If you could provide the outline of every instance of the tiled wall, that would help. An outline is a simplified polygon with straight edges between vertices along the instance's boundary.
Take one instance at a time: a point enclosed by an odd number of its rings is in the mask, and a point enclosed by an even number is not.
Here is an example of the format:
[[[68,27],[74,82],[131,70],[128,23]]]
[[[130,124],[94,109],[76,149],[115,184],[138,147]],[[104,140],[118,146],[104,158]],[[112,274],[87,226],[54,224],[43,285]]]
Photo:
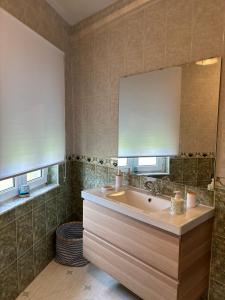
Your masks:
[[[180,183],[191,186],[195,186],[207,188],[207,186],[211,181],[214,176],[215,170],[215,159],[212,157],[208,157],[204,158],[200,157],[186,158],[179,157],[175,158],[170,158],[170,179],[175,182]]]
[[[72,80],[73,93],[72,106],[69,115],[71,122],[72,131],[68,153],[80,154],[92,157],[113,157],[117,155],[118,125],[118,101],[119,77],[171,66],[192,62],[205,58],[219,56],[224,57],[225,7],[225,0],[156,0],[144,1],[134,0],[133,3],[147,2],[134,10],[120,9],[105,15],[99,14],[74,28],[71,36],[72,50]],[[210,292],[210,299],[217,300],[223,299],[225,292],[225,237],[224,233],[225,223],[224,217],[225,213],[225,193],[217,190],[215,194],[216,216],[213,245],[213,253]],[[79,197],[80,188],[86,188],[93,187],[100,183],[110,182],[115,174],[110,166],[101,166],[87,162],[73,162],[74,174],[80,182],[75,188]],[[225,103],[225,85],[224,76],[225,64],[223,64],[221,85],[218,150],[217,157],[217,175],[225,178],[225,123],[224,119]],[[214,204],[214,193],[199,189],[197,189],[199,200],[203,203]],[[143,180],[135,176],[130,179],[130,184],[137,186],[143,186]],[[197,173],[188,172],[185,167],[181,176],[188,176],[189,185]],[[206,177],[205,171],[209,162],[205,160],[199,171]],[[174,187],[168,186],[166,192],[170,194]],[[195,161],[191,169],[195,169]],[[186,186],[186,190],[190,187]]]
[[[60,186],[25,203],[15,208],[0,216],[0,300],[13,300],[18,294],[24,290],[27,286],[43,269],[53,258],[55,253],[55,233],[57,226],[74,218],[74,211],[76,211],[76,207],[72,197],[70,186],[71,186],[71,179],[69,176],[70,168],[68,168],[68,176],[66,184],[63,179],[63,167],[61,164],[60,169]]]
[[[86,22],[80,32],[75,31],[71,36],[73,67],[73,100],[70,114],[73,130],[70,141],[70,148],[68,152],[72,153],[103,157],[111,157],[117,154],[118,128],[118,101],[119,81],[120,77],[170,66],[187,63],[208,57],[217,56],[223,56],[224,49],[225,11],[225,2],[221,0],[214,1],[208,0],[163,0],[151,1],[141,7],[123,15],[118,12],[119,17],[101,26],[95,26],[100,21],[95,17],[96,21],[90,25]],[[221,110],[220,131],[224,128],[222,115],[225,108],[224,86],[223,82],[224,70],[223,65],[222,76]],[[223,160],[224,146],[219,153],[219,162]],[[218,171],[222,177],[223,164],[218,163]],[[221,137],[218,149],[222,144],[224,136],[221,132]]]
[[[60,169],[60,187],[49,192],[39,197],[0,216],[0,300],[13,300],[33,279],[46,265],[53,258],[55,249],[54,240],[55,230],[58,225],[71,218],[75,210],[75,206],[71,194],[71,178],[68,177],[66,185],[62,180],[62,166]],[[66,53],[66,109],[70,110],[70,72],[69,39],[68,37],[69,27],[44,0],[0,0],[0,6],[16,17]],[[67,126],[67,133],[69,134],[69,126]]]
[[[186,63],[208,57],[224,55],[225,5],[224,0],[152,0],[148,1],[136,0],[122,0],[113,7],[73,28],[71,38],[72,48],[68,39],[69,27],[65,23],[44,0],[37,1],[33,0],[0,0],[0,5],[54,44],[66,52],[66,113],[67,153],[79,153],[92,156],[103,157],[115,156],[117,150],[118,96],[118,85],[120,76],[144,72],[163,67]],[[72,161],[68,163],[68,180],[66,186],[37,199],[1,217],[0,224],[0,299],[12,300],[46,264],[53,254],[52,242],[54,229],[62,221],[67,219],[69,215],[75,213],[78,220],[82,217],[82,202],[80,198],[80,190],[109,182],[113,182],[116,170],[111,165],[94,164],[87,162]],[[216,217],[214,239],[210,295],[213,300],[222,300],[225,293],[225,249],[224,219],[225,211],[225,193],[221,191],[216,191]],[[225,109],[225,85],[223,81],[225,67],[223,66],[222,77],[217,171],[219,176],[225,177],[225,137],[224,133],[225,125],[223,116]],[[211,194],[207,196],[202,191],[198,197],[210,204],[213,198]],[[125,4],[132,5],[144,2],[149,3],[134,10],[126,8]],[[143,182],[133,176],[129,184],[142,186]],[[72,61],[73,82],[70,77]],[[101,22],[102,16],[105,21]]]

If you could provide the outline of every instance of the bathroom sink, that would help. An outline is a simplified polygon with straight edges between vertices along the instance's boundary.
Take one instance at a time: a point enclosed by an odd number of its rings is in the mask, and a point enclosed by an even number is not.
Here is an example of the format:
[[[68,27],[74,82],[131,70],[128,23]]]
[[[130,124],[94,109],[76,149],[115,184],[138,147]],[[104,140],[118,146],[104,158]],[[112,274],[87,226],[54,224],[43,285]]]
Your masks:
[[[122,190],[120,191],[114,192],[107,194],[107,198],[118,201],[118,202],[140,209],[144,211],[149,211],[151,212],[158,211],[169,208],[171,203],[167,200],[154,196],[148,194],[142,193],[132,190]]]
[[[185,233],[214,216],[214,210],[212,207],[208,207],[204,205],[200,205],[197,207],[188,209],[183,215],[170,215],[170,203],[169,198],[160,196],[152,196],[146,191],[140,191],[136,189],[128,187],[128,188],[125,187],[117,191],[113,190],[109,192],[102,192],[100,188],[82,191],[82,198],[86,201],[91,201],[100,207],[104,207],[142,222],[180,236]]]

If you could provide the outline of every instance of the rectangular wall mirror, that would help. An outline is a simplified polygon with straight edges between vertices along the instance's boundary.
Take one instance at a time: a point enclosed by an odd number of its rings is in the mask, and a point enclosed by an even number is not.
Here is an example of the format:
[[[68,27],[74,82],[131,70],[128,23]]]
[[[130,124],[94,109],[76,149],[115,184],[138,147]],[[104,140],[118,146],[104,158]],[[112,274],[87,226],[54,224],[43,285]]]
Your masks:
[[[173,181],[198,186],[205,186],[210,183],[214,175],[216,148],[218,115],[220,80],[221,58],[215,57],[183,65],[132,76],[121,78],[119,98],[119,134],[118,149],[119,165],[123,168],[130,168],[132,172],[142,175],[149,175],[159,177],[167,175]]]

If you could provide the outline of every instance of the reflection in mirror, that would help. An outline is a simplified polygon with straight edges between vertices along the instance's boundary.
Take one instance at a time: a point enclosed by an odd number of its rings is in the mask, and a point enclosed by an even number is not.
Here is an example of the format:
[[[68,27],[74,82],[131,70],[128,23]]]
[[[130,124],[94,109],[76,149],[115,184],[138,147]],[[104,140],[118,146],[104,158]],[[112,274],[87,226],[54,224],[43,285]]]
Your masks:
[[[160,178],[164,176],[169,176],[170,180],[178,183],[195,186],[206,187],[214,176],[217,130],[221,58],[212,58],[176,67],[155,71],[149,73],[122,78],[120,85],[119,108],[119,140],[118,157],[124,157],[123,162],[119,160],[119,166],[122,162],[121,168],[132,173]]]

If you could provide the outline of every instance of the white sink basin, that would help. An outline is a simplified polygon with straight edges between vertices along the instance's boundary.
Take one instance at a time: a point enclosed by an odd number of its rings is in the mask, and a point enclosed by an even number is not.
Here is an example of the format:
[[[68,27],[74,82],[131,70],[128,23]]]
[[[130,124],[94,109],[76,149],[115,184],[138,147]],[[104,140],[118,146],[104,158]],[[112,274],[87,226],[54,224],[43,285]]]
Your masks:
[[[214,209],[203,205],[189,209],[183,215],[176,215],[172,216],[169,209],[170,205],[170,201],[158,196],[153,196],[146,192],[134,190],[133,188],[127,188],[117,191],[103,192],[99,188],[83,191],[82,192],[83,201],[90,201],[94,203],[140,221],[151,225],[177,235],[181,235],[187,232],[203,222],[213,217],[214,213]]]
[[[170,202],[161,198],[142,193],[136,191],[130,190],[121,190],[123,191],[114,192],[107,194],[106,197],[117,201],[130,206],[135,207],[144,211],[148,211],[153,212],[158,211],[169,208],[170,206]]]

